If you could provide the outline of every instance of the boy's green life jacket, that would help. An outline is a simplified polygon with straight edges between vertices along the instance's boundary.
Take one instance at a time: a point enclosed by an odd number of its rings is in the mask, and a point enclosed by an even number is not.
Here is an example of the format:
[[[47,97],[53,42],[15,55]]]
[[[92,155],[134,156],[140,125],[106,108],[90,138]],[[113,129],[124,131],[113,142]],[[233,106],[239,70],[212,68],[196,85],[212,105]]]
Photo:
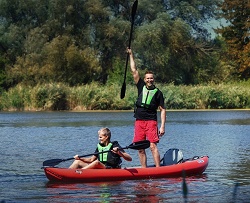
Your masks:
[[[101,146],[98,142],[97,148],[98,146],[98,150],[99,152],[106,151],[110,150],[113,144],[111,143],[110,143],[106,146]],[[110,152],[107,152],[99,154],[99,161],[103,163],[106,163],[108,160],[108,153]]]
[[[112,147],[115,141],[110,143],[106,146],[101,146],[100,143],[98,143],[97,148],[98,148],[98,152],[108,151],[110,152],[100,153],[99,156],[98,161],[99,159],[99,161],[107,166],[109,166],[113,168],[114,168],[118,167],[121,163],[122,161],[119,155],[116,154],[110,151],[113,147]]]

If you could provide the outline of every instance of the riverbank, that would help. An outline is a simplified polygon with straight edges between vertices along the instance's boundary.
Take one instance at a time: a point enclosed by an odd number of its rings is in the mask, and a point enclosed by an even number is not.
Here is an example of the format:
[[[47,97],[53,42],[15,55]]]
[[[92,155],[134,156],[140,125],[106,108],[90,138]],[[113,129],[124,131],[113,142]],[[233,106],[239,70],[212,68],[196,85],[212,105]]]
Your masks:
[[[39,85],[33,87],[21,85],[15,87],[6,92],[2,92],[0,96],[0,111],[56,111],[60,110],[75,111],[102,110],[133,110],[137,94],[136,86],[128,84],[126,90],[126,94],[124,99],[120,99],[120,91],[121,85],[117,84],[101,85],[95,83],[74,87],[59,83],[49,83],[51,84]],[[202,110],[207,109],[250,109],[250,82],[240,82],[242,83],[226,84],[212,84],[208,85],[186,86],[182,85],[178,86],[171,84],[157,84],[157,86],[163,93],[165,98],[166,108],[175,110],[182,109]]]

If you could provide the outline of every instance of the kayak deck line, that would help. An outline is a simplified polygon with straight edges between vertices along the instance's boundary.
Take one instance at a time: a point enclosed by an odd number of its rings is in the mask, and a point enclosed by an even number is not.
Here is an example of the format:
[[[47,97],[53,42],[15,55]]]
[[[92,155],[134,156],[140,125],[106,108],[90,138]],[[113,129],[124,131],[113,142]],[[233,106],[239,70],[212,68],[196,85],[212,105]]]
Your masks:
[[[170,177],[182,177],[184,171],[185,176],[198,175],[203,173],[206,169],[208,165],[209,157],[207,156],[198,157],[185,160],[181,163],[165,166],[160,167],[150,166],[146,168],[138,167],[126,167],[119,169],[71,169],[67,168],[47,167],[43,168],[46,176],[50,181],[65,182],[94,182],[117,181],[133,180],[148,179],[165,178]]]

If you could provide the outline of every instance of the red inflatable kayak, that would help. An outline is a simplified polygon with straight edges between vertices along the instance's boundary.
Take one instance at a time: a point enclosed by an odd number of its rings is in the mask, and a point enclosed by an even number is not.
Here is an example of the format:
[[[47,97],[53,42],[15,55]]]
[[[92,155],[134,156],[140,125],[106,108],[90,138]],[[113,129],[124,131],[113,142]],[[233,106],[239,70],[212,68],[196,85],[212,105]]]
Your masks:
[[[155,167],[142,168],[138,167],[133,167],[118,169],[70,169],[66,168],[46,167],[44,169],[47,178],[52,181],[69,182],[93,182],[116,181],[130,180],[143,179],[152,179],[156,178],[177,177],[181,177],[184,171],[186,176],[202,174],[206,169],[208,165],[208,161],[209,159],[207,155],[202,157],[197,157],[190,159],[185,160],[181,163],[167,166]]]

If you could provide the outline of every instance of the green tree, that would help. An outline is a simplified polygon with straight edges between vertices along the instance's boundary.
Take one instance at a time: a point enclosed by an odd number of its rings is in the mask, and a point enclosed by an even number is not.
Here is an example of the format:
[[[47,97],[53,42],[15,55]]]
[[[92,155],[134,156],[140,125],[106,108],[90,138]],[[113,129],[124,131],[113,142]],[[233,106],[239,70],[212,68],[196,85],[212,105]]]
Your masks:
[[[112,7],[117,8],[117,6],[112,6],[119,2],[113,1],[109,6],[106,1],[94,0],[87,2],[86,5],[88,8],[87,12],[90,20],[88,27],[88,33],[90,46],[94,48],[98,53],[98,57],[100,60],[100,65],[102,69],[101,73],[99,76],[98,80],[103,83],[106,83],[110,70],[114,70],[112,60],[118,56],[122,57],[125,55],[126,39],[129,34],[130,26],[128,16],[127,14],[130,13],[130,7],[124,7],[129,5],[118,4],[122,8],[117,10],[112,10]]]
[[[212,74],[214,80],[219,74],[215,78],[214,74],[218,68],[217,65],[219,61],[219,56],[215,54],[216,50],[213,43],[195,39],[193,37],[190,30],[192,29],[188,24],[181,19],[172,20],[168,14],[164,12],[165,13],[159,13],[156,19],[150,23],[141,26],[136,30],[135,49],[136,47],[137,65],[143,69],[148,68],[154,71],[158,81],[164,83],[174,82],[174,84],[196,84],[202,82],[208,82],[211,78]],[[147,43],[140,43],[145,42]]]
[[[2,73],[6,87],[14,86],[19,83],[30,85],[52,81],[67,83],[72,86],[93,81],[104,83],[110,78],[114,81],[120,81],[124,71],[126,56],[125,50],[129,40],[131,10],[134,0],[40,0],[0,0],[0,34],[1,56],[4,69]],[[204,0],[160,1],[140,0],[137,8],[132,46],[135,51],[140,66],[144,65],[155,69],[158,81],[190,84],[209,80],[209,73],[211,78],[218,65],[216,54],[212,52],[209,46],[214,44],[208,40],[207,30],[201,24],[214,15],[214,6],[217,0]],[[207,63],[205,71],[202,63]],[[207,56],[214,59],[210,62]]]
[[[165,3],[165,7],[167,11],[170,15],[172,19],[177,19],[179,18],[186,22],[192,29],[192,35],[196,38],[200,38],[205,40],[210,39],[211,35],[209,30],[206,26],[206,22],[207,23],[216,16],[217,12],[217,4],[221,1],[219,0],[167,0],[169,1],[164,1]]]
[[[225,40],[228,46],[228,50],[226,55],[223,61],[227,61],[229,60],[233,61],[237,71],[241,76],[243,78],[249,78],[250,74],[250,31],[249,33],[250,23],[249,19],[250,13],[250,1],[246,0],[224,0],[220,6],[222,12],[220,16],[226,19],[228,23],[221,28],[216,31],[220,33]]]
[[[22,82],[26,84],[31,83],[37,83],[52,80],[66,82],[72,85],[79,84],[96,80],[105,83],[108,77],[108,72],[114,69],[112,62],[113,58],[121,55],[124,57],[126,37],[129,31],[129,19],[130,7],[129,2],[120,1],[118,6],[116,1],[109,2],[100,0],[79,0],[61,1],[51,0],[35,1],[31,0],[23,1],[12,1],[0,0],[1,9],[0,7],[3,31],[0,38],[1,42],[5,43],[7,55],[12,63],[7,64],[7,71],[12,85]],[[77,59],[74,63],[69,61],[74,58]],[[89,55],[85,52],[90,51]],[[92,72],[91,75],[86,73]],[[72,56],[73,52],[76,56]],[[85,71],[87,66],[88,71]],[[113,9],[119,9],[114,11]]]

